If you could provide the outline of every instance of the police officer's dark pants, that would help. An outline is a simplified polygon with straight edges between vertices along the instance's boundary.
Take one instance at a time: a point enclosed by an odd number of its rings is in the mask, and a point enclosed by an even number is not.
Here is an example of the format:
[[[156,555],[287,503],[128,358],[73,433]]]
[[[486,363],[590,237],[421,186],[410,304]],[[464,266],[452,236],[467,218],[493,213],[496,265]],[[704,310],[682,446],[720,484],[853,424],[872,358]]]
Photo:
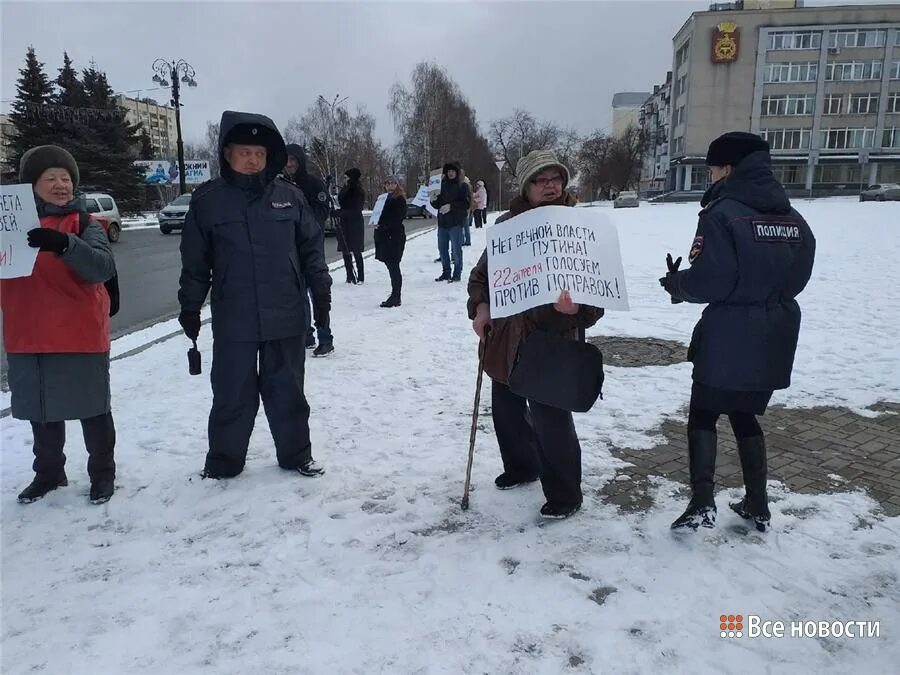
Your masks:
[[[581,449],[570,412],[529,401],[516,395],[504,384],[492,381],[492,415],[505,472],[513,477],[525,480],[540,476],[544,493],[548,502],[566,505],[580,504],[582,500],[581,485]]]
[[[115,469],[114,450],[116,442],[116,433],[112,413],[81,420],[84,441],[88,454],[88,472],[91,482],[115,478]],[[66,457],[64,453],[66,434],[65,421],[45,423],[32,422],[34,459],[33,468],[38,479],[48,483],[56,483],[65,477],[65,468]]]
[[[209,420],[209,450],[206,460],[206,471],[218,477],[233,477],[243,470],[261,396],[274,442],[279,466],[293,470],[312,458],[308,421],[310,409],[304,394],[305,336],[297,336],[268,342],[232,342],[214,339],[212,373],[213,404]]]

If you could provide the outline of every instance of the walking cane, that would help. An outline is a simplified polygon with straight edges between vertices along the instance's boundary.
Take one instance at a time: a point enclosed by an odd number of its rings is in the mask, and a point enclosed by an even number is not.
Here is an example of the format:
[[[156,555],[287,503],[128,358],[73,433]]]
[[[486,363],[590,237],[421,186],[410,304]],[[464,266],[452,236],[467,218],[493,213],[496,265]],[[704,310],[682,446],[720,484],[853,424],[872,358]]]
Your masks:
[[[464,489],[464,494],[461,501],[461,509],[464,511],[469,509],[469,500],[470,482],[477,428],[484,366],[484,356],[486,349],[486,339],[491,328],[487,325],[484,330],[484,338],[480,344],[480,350],[476,389],[475,395],[473,417],[471,429]]]

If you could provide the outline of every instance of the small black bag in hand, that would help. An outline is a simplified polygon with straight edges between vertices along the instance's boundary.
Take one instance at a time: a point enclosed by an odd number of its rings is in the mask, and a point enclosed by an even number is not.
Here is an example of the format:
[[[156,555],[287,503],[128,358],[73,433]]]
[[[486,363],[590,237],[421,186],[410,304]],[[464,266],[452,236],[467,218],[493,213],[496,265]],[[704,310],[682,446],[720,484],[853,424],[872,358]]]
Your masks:
[[[192,348],[187,353],[189,365],[189,371],[190,375],[199,375],[202,373],[201,358],[201,354],[198,349],[196,341],[194,339]]]
[[[518,396],[549,406],[572,412],[587,412],[592,408],[598,397],[602,398],[602,387],[604,379],[602,353],[595,345],[536,330],[521,344],[509,383],[510,390]]]

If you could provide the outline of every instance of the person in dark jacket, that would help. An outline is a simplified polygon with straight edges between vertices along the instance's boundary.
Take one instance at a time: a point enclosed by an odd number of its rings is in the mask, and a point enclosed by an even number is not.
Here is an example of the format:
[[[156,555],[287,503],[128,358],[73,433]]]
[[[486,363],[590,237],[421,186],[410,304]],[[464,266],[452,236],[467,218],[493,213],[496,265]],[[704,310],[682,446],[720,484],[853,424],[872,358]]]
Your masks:
[[[504,469],[495,480],[497,489],[506,490],[541,479],[546,501],[540,512],[543,517],[553,519],[566,518],[579,510],[582,504],[581,475],[581,450],[571,412],[524,399],[510,390],[509,379],[521,345],[534,331],[544,331],[576,341],[585,329],[595,324],[604,313],[603,309],[575,304],[567,291],[562,292],[555,304],[537,307],[513,316],[492,320],[490,313],[488,256],[485,250],[469,277],[467,310],[475,332],[482,340],[484,370],[492,380],[492,415]],[[516,174],[520,181],[520,194],[511,202],[509,211],[497,219],[499,223],[532,209],[547,205],[574,206],[578,201],[564,189],[569,181],[569,171],[551,151],[537,150],[520,159]]]
[[[220,122],[219,155],[222,176],[195,189],[185,222],[181,246],[182,268],[178,297],[181,307],[180,322],[188,338],[195,341],[200,333],[200,310],[211,289],[213,356],[211,377],[213,404],[209,419],[209,446],[203,477],[219,479],[235,477],[243,471],[261,396],[273,438],[279,467],[308,476],[319,476],[324,469],[313,459],[308,421],[310,409],[304,394],[305,337],[309,323],[306,288],[310,288],[319,312],[330,310],[331,281],[323,254],[323,235],[299,187],[275,178],[286,162],[285,144],[269,117],[226,110]]]
[[[307,154],[304,148],[297,144],[288,144],[286,148],[288,159],[282,174],[283,178],[292,182],[302,190],[317,223],[324,232],[325,224],[330,212],[329,199],[325,183],[307,172]],[[320,357],[330,355],[334,350],[329,313],[318,311],[310,293],[315,329],[310,325],[306,338],[306,349],[314,349],[314,356]],[[316,346],[316,333],[318,334],[319,346]]]
[[[742,500],[729,506],[743,518],[753,520],[759,531],[765,531],[770,521],[766,489],[767,465],[765,438],[756,416],[764,414],[774,390],[789,387],[801,319],[797,298],[811,277],[816,241],[804,218],[792,207],[784,189],[772,173],[768,144],[758,135],[731,131],[711,142],[706,160],[713,182],[701,201],[702,209],[689,257],[690,268],[682,271],[668,256],[669,273],[659,281],[675,301],[707,304],[692,336],[688,358],[694,363],[692,392],[688,422],[688,443],[692,497],[686,511],[671,526],[677,529],[715,526],[714,477],[717,441],[716,424],[719,415],[727,415],[737,440],[746,493]]]
[[[400,266],[405,247],[406,237],[404,222],[407,207],[405,194],[397,176],[391,175],[385,179],[384,188],[388,195],[374,232],[375,248],[375,258],[386,265],[391,279],[391,293],[387,300],[380,304],[382,308],[401,307],[402,276]]]
[[[365,206],[366,195],[361,183],[361,171],[357,168],[352,168],[345,172],[346,182],[339,194],[338,199],[340,206],[340,219],[341,225],[338,231],[338,250],[342,252],[347,276],[346,282],[351,284],[364,283],[364,265],[362,253],[365,245],[364,222],[362,212]],[[356,272],[353,266],[354,257],[356,264]]]
[[[8,382],[11,393],[11,415],[16,419],[29,421],[32,428],[35,478],[18,496],[19,503],[31,503],[45,496],[48,492],[67,485],[64,448],[66,420],[80,420],[88,456],[87,470],[90,480],[90,501],[95,504],[106,503],[114,493],[116,432],[111,411],[110,376],[110,297],[103,283],[115,275],[115,265],[107,234],[102,225],[87,215],[84,197],[75,197],[80,175],[74,156],[59,146],[47,145],[28,150],[20,161],[19,182],[32,185],[40,226],[27,232],[28,245],[39,250],[31,275],[0,281],[0,300],[2,304],[4,344],[8,360]]]
[[[449,162],[443,166],[443,176],[439,193],[431,202],[432,206],[438,210],[438,241],[442,267],[442,273],[435,281],[459,282],[461,278],[463,259],[462,249],[464,236],[464,228],[468,219],[470,203],[470,195],[468,185],[461,180],[459,163]],[[451,244],[453,269],[451,275]]]

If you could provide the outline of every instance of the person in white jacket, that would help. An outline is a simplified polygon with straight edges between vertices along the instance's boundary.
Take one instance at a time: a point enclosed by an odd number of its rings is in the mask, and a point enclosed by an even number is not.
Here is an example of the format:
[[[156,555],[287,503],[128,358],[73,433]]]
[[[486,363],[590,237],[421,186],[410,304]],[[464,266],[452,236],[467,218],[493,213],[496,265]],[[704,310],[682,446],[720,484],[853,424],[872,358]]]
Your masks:
[[[474,218],[475,216],[475,227],[480,228],[487,224],[487,193],[484,181],[479,179],[476,184],[476,189],[473,196],[475,203]]]

